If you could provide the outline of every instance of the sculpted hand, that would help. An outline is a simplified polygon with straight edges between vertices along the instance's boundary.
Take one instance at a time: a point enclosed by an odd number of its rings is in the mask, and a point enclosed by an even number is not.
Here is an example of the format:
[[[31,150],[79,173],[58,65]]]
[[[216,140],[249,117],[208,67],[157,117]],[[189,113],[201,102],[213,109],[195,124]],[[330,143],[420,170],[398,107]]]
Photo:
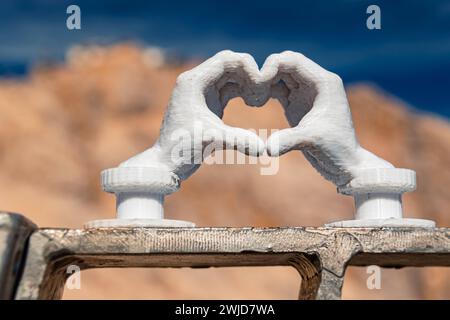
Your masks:
[[[264,152],[265,144],[256,134],[250,131],[225,125],[221,119],[228,100],[236,96],[242,96],[248,105],[258,105],[266,101],[261,102],[261,97],[268,93],[263,89],[259,89],[249,83],[255,83],[249,78],[260,74],[257,65],[250,55],[226,51],[222,51],[191,70],[185,72],[178,77],[162,125],[159,138],[151,148],[137,155],[122,163],[120,167],[154,167],[164,169],[175,174],[182,180],[187,179],[199,166],[205,155],[205,150],[213,145],[217,148],[234,149],[249,155],[258,156]]]
[[[322,176],[331,181],[337,186],[343,186],[356,177],[361,170],[371,168],[393,168],[390,163],[378,157],[360,146],[356,138],[352,121],[351,114],[342,80],[335,74],[324,69],[301,54],[287,51],[282,53],[269,56],[260,72],[267,77],[274,77],[272,89],[272,96],[278,99],[283,106],[288,121],[292,128],[284,129],[272,134],[267,142],[267,150],[270,156],[278,156],[293,150],[301,150],[307,159]]]

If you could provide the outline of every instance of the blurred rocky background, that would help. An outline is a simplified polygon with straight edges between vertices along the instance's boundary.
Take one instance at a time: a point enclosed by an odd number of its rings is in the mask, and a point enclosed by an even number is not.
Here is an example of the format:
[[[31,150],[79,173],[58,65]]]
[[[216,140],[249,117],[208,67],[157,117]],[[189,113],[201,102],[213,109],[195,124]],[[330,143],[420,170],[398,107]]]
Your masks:
[[[115,166],[120,162],[152,145],[157,137],[162,117],[177,75],[199,62],[183,63],[168,62],[159,50],[125,43],[106,47],[93,46],[72,48],[67,54],[65,62],[58,65],[37,65],[26,77],[0,79],[0,209],[22,213],[41,227],[61,227],[80,228],[86,221],[102,218],[112,218],[115,213],[115,197],[101,191],[98,174],[102,169]],[[338,194],[332,184],[324,180],[305,160],[300,152],[292,152],[280,158],[278,175],[266,176],[260,174],[261,165],[204,165],[188,180],[184,182],[180,191],[166,198],[166,215],[171,218],[193,221],[199,226],[320,226],[329,221],[351,218],[353,210],[352,199]],[[418,191],[404,195],[405,216],[432,219],[440,226],[450,226],[450,126],[447,121],[435,116],[419,113],[396,98],[372,86],[362,84],[347,87],[348,96],[358,137],[363,146],[400,167],[411,168],[417,171]],[[295,299],[299,288],[300,278],[291,268],[266,268],[186,269],[146,269],[94,270],[82,271],[81,290],[66,290],[63,298],[134,298],[214,299],[219,298],[276,298]],[[450,270],[439,268],[382,270],[381,290],[369,290],[366,286],[367,274],[365,268],[350,268],[346,276],[344,298],[450,299]],[[245,128],[273,129],[288,127],[280,106],[276,100],[259,109],[247,107],[241,99],[233,99],[228,106],[223,120],[228,124]]]

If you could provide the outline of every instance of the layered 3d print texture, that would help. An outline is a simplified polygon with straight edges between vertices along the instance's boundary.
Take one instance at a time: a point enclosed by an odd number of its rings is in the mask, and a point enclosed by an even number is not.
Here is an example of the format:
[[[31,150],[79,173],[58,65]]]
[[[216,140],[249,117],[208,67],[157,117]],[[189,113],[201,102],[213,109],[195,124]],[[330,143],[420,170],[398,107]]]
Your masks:
[[[406,226],[433,227],[434,221],[403,218],[401,198],[402,193],[414,190],[416,186],[415,171],[397,168],[362,147],[355,136],[350,109],[342,81],[338,75],[326,70],[300,53],[290,51],[269,55],[261,69],[249,54],[222,51],[196,67],[179,75],[165,114],[158,139],[152,147],[125,161],[115,168],[104,170],[101,175],[103,190],[116,194],[117,202],[117,219],[91,221],[85,225],[89,228],[127,226],[168,227],[194,227],[192,222],[164,219],[163,197],[178,190],[182,181],[189,178],[199,167],[207,150],[234,149],[251,156],[259,156],[266,152],[271,156],[276,157],[293,150],[300,150],[315,169],[326,179],[335,184],[338,192],[355,197],[355,219],[330,223],[329,226],[347,227]],[[249,107],[261,107],[271,98],[277,99],[283,107],[287,120],[291,127],[275,132],[265,142],[251,130],[227,126],[222,120],[224,109],[229,101],[236,97],[241,97]],[[180,146],[180,139],[186,136],[193,138]]]

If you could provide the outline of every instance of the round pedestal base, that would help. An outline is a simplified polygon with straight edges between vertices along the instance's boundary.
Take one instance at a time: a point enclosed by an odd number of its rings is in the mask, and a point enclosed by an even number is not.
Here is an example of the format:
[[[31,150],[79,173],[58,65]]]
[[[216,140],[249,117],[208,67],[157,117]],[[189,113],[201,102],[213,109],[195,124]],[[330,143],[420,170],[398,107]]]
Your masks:
[[[195,224],[191,222],[179,220],[161,219],[105,219],[103,220],[96,220],[87,222],[84,226],[84,228],[109,228],[132,227],[136,227],[159,228],[188,228],[195,227]]]
[[[351,220],[347,220],[334,222],[325,224],[325,227],[329,227],[362,228],[391,227],[409,227],[430,228],[434,228],[436,225],[434,221],[430,220],[423,219],[403,218],[391,218],[387,219],[371,219]]]

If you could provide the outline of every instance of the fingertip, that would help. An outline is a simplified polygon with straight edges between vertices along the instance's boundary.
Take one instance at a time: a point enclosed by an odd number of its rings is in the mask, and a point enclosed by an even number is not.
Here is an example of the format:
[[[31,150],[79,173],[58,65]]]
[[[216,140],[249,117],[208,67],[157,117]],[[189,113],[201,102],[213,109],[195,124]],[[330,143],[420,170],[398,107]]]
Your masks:
[[[267,141],[266,145],[266,149],[269,156],[275,157],[280,156],[294,149],[297,149],[299,144],[299,135],[295,129],[296,128],[291,128],[287,129],[284,129],[276,132],[271,135]]]
[[[266,76],[270,76],[273,77],[278,71],[278,67],[280,60],[280,54],[276,53],[268,56],[264,62],[260,72],[263,74],[269,74]]]
[[[236,138],[236,146],[239,152],[243,153],[247,155],[256,157],[260,156],[264,154],[265,148],[265,143],[258,135],[253,132],[246,130],[242,129],[238,129],[238,135]]]
[[[278,132],[273,134],[269,137],[269,138],[266,143],[266,146],[267,154],[272,157],[277,157],[281,155],[282,154],[281,151],[279,140],[279,136]]]
[[[248,154],[251,156],[253,156],[258,157],[263,155],[266,150],[266,145],[264,141],[259,137],[256,134],[255,136],[256,142],[252,149],[251,147]]]

